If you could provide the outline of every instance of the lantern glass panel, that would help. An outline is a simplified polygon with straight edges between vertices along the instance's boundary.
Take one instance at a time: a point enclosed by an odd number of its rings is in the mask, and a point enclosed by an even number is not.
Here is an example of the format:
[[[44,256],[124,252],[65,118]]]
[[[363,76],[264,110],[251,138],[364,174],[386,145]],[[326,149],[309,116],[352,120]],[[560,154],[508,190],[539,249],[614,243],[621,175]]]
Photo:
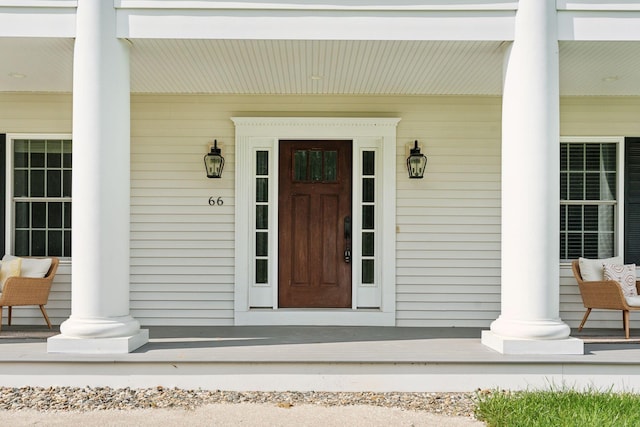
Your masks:
[[[408,170],[410,178],[422,178],[423,176],[426,164],[426,156],[419,154],[412,154],[408,160]]]

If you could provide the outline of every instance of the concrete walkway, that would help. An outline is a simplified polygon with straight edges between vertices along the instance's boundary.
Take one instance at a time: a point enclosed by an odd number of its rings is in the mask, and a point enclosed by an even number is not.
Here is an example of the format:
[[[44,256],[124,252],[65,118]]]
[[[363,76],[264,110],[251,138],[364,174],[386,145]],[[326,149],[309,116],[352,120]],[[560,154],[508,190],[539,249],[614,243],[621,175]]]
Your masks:
[[[335,427],[339,426],[358,427],[432,426],[443,427],[482,427],[484,423],[464,417],[450,417],[421,412],[370,406],[328,407],[305,405],[285,408],[272,405],[250,404],[217,404],[200,407],[194,410],[172,409],[151,409],[124,411],[110,410],[87,412],[66,412],[8,411],[0,412],[0,424],[14,427],[29,426],[66,427],[75,425],[85,427],[134,427],[139,426],[188,427],[222,427],[253,426],[268,427],[272,426],[285,427]]]

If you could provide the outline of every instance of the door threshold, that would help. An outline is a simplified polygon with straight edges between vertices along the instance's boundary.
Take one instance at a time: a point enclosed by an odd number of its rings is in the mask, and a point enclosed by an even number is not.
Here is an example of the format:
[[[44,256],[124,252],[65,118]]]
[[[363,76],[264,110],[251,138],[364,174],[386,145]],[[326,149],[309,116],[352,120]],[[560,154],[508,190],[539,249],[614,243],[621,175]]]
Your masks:
[[[305,326],[310,325],[337,326],[395,326],[395,312],[388,312],[378,309],[346,309],[342,308],[330,309],[307,308],[283,309],[256,308],[245,311],[235,311],[235,325],[241,326],[262,325],[272,325],[276,326],[293,325]]]
[[[296,312],[308,312],[313,311],[318,312],[360,312],[364,311],[371,312],[381,312],[380,308],[375,307],[355,308],[357,309],[349,308],[319,308],[307,307],[285,308],[272,308],[252,307],[249,311],[266,311],[273,312],[277,311]]]

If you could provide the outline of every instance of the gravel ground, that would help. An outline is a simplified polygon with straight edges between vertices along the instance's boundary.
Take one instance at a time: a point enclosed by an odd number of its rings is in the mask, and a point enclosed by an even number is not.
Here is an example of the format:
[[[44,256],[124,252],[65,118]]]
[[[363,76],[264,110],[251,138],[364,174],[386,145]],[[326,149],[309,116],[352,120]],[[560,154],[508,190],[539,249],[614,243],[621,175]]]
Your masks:
[[[0,410],[74,411],[119,410],[166,408],[192,409],[209,404],[235,404],[239,403],[268,404],[284,408],[300,405],[341,406],[365,405],[419,411],[425,411],[439,415],[473,417],[475,402],[475,393],[385,393],[363,392],[247,392],[188,390],[161,387],[142,389],[116,389],[105,387],[90,388],[54,387],[45,388],[35,387],[24,387],[18,388],[0,387]]]
[[[225,426],[248,425],[273,426],[326,426],[330,425],[361,426],[451,426],[460,427],[484,425],[473,417],[476,393],[393,393],[353,392],[240,392],[189,390],[165,388],[132,389],[52,387],[48,388],[28,387],[16,388],[0,387],[0,423],[21,426],[45,425],[50,426],[82,425],[86,427],[163,425],[168,426]]]

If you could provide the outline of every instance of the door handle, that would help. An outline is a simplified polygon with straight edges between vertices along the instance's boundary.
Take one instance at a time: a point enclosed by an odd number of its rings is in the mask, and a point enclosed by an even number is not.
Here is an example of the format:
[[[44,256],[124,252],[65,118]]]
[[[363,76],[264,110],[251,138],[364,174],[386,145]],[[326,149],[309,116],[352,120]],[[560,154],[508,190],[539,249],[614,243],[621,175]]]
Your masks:
[[[351,262],[351,250],[350,246],[351,240],[351,216],[346,216],[344,220],[344,230],[345,244],[346,248],[344,252],[344,260],[347,264]]]
[[[351,238],[351,218],[350,216],[346,216],[344,220],[344,235],[346,240],[350,240]]]

